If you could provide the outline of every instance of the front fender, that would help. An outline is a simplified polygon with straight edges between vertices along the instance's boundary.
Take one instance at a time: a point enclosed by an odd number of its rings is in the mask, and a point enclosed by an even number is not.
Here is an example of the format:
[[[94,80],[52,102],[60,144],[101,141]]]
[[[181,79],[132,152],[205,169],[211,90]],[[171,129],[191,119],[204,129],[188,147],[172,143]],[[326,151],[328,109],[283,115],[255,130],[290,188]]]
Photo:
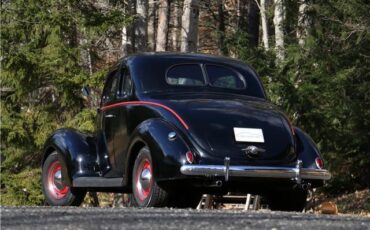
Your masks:
[[[75,177],[86,176],[97,176],[97,174],[94,170],[94,166],[96,161],[97,154],[96,153],[96,141],[94,137],[90,135],[80,132],[76,130],[67,128],[57,130],[52,134],[51,134],[45,143],[44,148],[44,155],[42,161],[42,165],[46,159],[48,155],[55,151],[59,152],[58,157],[62,158],[61,159],[62,169],[62,176],[64,181],[67,185],[71,185],[72,181]]]
[[[128,179],[131,178],[131,173],[135,159],[139,149],[134,147],[138,146],[142,147],[144,145],[148,146],[151,152],[153,164],[153,172],[157,181],[160,181],[184,178],[180,171],[180,167],[187,161],[185,155],[190,149],[184,140],[183,135],[179,129],[164,120],[158,118],[145,121],[138,126],[134,132],[128,152],[128,157],[125,162],[127,163],[126,167],[126,175],[129,175]],[[171,132],[175,132],[177,137],[173,140],[169,140],[168,135]],[[137,143],[142,143],[143,145],[141,145]]]
[[[294,127],[297,143],[297,151],[298,159],[302,160],[304,169],[305,168],[313,168],[317,169],[318,167],[316,166],[315,159],[318,157],[320,157],[320,153],[316,145],[310,136],[298,127]]]

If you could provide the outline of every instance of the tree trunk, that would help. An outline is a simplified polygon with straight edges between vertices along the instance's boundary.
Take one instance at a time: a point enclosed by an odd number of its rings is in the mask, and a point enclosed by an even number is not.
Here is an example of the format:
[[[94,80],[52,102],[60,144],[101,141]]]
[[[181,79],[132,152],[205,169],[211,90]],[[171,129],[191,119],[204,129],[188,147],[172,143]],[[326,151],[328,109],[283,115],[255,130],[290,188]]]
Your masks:
[[[298,16],[297,37],[299,45],[303,46],[305,43],[305,38],[307,37],[310,25],[310,19],[308,14],[307,16],[307,11],[309,6],[307,0],[299,0],[298,4],[299,4]]]
[[[148,1],[144,0],[136,0],[136,10],[137,18],[135,24],[135,35],[136,51],[141,52],[147,51],[147,31]]]
[[[238,28],[239,30],[247,33],[248,35],[248,39],[250,47],[256,47],[258,46],[259,38],[259,23],[260,25],[259,16],[260,10],[258,4],[255,0],[245,0],[243,1],[239,0],[237,4]]]
[[[218,6],[218,44],[219,50],[221,54],[227,56],[228,54],[228,50],[225,43],[225,24],[224,9],[223,0],[218,0],[217,4]]]
[[[174,0],[171,5],[172,10],[172,18],[171,16],[172,22],[172,28],[171,32],[172,38],[172,50],[174,51],[178,51],[180,47],[179,46],[180,29],[179,29],[181,25],[181,14],[180,3],[178,0]]]
[[[267,7],[267,0],[261,0],[260,3],[260,12],[261,16],[262,32],[262,39],[265,50],[268,50],[269,48],[269,42],[268,27],[268,23],[266,11]]]
[[[166,51],[167,45],[168,26],[169,22],[169,8],[170,10],[169,4],[169,0],[160,0],[159,7],[159,15],[157,33],[156,47],[156,51]]]
[[[199,7],[199,0],[186,0],[184,1],[183,12],[182,21],[181,42],[181,51],[184,52],[195,52],[197,51],[198,29]]]
[[[156,50],[156,26],[157,8],[157,3],[154,1],[150,1],[149,4],[148,24],[147,32],[148,34],[148,48],[153,51]]]
[[[130,40],[128,35],[128,31],[127,26],[123,26],[121,30],[121,56],[124,57],[128,55],[128,47]]]
[[[129,25],[124,25],[121,30],[121,57],[125,57],[125,56],[129,55],[131,49],[130,49],[132,45],[132,35],[132,27]],[[132,11],[133,5],[133,0],[125,0],[123,4],[123,12],[121,12],[125,15],[129,15],[133,10]]]
[[[69,30],[67,34],[68,34],[69,46],[70,48],[74,48],[78,47],[79,43],[78,34],[79,31],[78,30],[77,24],[75,20],[71,20],[67,22],[68,24],[68,28]],[[74,7],[72,3],[67,3],[67,5],[68,13],[74,14]]]
[[[90,76],[92,75],[93,71],[92,66],[91,51],[87,43],[88,43],[87,39],[86,38],[86,30],[83,26],[81,29],[81,30],[78,35],[78,39],[79,47],[81,47],[80,56],[80,60],[81,64],[84,68],[88,70]]]
[[[247,32],[248,30],[248,2],[251,0],[247,0],[241,1],[243,0],[238,0],[236,7],[237,7],[237,25],[239,30],[242,31]]]
[[[259,38],[259,10],[258,6],[254,0],[249,0],[248,5],[248,30],[247,30],[249,37],[249,43],[251,47],[256,47],[258,46]]]
[[[92,76],[93,72],[93,68],[91,54],[91,49],[89,48],[87,48],[87,52],[88,56],[87,58],[89,73],[90,76]]]
[[[275,38],[275,46],[277,58],[277,61],[279,62],[283,61],[285,56],[284,51],[284,22],[285,12],[282,0],[274,0],[274,18]]]

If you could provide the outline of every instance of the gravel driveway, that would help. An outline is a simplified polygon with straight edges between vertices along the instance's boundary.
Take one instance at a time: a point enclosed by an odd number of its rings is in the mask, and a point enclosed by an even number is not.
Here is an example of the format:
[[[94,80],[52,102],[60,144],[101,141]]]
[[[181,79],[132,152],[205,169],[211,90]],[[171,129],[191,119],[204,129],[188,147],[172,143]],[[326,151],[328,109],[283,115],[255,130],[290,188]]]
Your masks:
[[[320,215],[300,213],[277,212],[265,211],[243,211],[221,210],[203,210],[159,209],[149,208],[145,209],[125,208],[82,208],[60,207],[1,207],[1,229],[146,229],[244,229],[347,229],[370,229],[370,218],[345,215]]]

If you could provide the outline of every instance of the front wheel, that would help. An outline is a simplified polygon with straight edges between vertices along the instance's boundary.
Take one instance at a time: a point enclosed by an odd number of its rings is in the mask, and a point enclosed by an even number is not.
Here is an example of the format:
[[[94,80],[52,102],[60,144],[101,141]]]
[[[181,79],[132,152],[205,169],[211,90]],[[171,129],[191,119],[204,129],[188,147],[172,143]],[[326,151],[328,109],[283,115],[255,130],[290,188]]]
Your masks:
[[[64,184],[62,178],[62,165],[58,157],[57,152],[53,152],[48,156],[43,165],[42,172],[42,190],[48,204],[52,206],[79,206],[83,201],[86,194],[86,191],[82,189],[76,189]]]
[[[298,190],[292,190],[275,192],[270,194],[265,198],[267,198],[267,202],[271,210],[286,211],[291,211],[302,212],[304,209],[306,205],[308,192],[306,190],[302,190],[296,189]]]

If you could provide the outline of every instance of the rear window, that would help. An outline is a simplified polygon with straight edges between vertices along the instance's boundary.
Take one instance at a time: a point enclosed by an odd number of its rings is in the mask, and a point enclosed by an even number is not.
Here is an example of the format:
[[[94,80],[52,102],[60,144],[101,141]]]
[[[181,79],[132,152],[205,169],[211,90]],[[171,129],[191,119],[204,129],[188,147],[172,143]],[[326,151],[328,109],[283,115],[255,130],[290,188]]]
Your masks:
[[[197,64],[183,64],[181,65],[176,65],[170,68],[167,73],[166,78],[167,83],[171,85],[193,86],[200,86],[205,85],[205,83],[201,67]]]
[[[246,88],[246,85],[245,80],[242,75],[231,69],[226,67],[215,65],[206,65],[206,70],[208,77],[210,85],[214,87],[233,89],[242,89]]]

